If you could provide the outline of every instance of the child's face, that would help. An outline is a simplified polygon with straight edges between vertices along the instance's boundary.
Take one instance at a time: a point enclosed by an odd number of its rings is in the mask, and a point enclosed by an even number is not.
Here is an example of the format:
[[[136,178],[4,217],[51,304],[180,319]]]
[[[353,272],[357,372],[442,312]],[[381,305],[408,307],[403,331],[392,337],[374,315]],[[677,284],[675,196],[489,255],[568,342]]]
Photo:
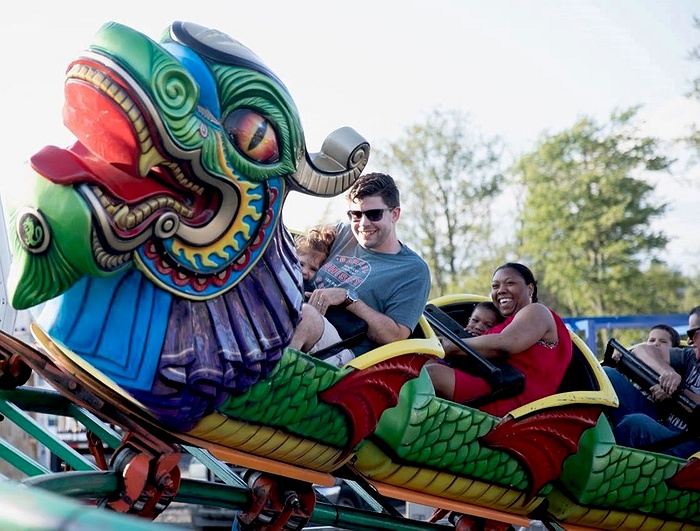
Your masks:
[[[481,335],[494,326],[497,322],[497,315],[491,310],[484,308],[478,307],[473,310],[466,327],[466,331],[474,335]]]
[[[323,262],[327,257],[324,253],[312,251],[307,253],[298,253],[298,257],[302,268],[302,275],[304,280],[308,282],[313,278],[321,266]]]
[[[652,345],[665,347],[670,348],[672,343],[671,337],[668,331],[660,329],[654,329],[649,332],[647,340],[647,344]]]

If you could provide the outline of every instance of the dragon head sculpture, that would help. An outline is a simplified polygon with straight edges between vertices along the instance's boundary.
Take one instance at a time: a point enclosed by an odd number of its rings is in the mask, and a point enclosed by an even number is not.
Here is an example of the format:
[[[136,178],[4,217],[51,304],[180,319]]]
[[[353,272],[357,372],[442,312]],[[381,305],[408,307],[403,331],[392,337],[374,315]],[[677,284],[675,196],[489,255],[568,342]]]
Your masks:
[[[199,300],[212,298],[234,287],[254,266],[275,234],[284,198],[291,189],[318,196],[334,196],[348,188],[365,167],[370,152],[367,142],[351,128],[338,129],[326,139],[319,154],[307,152],[297,110],[287,89],[253,52],[223,33],[188,22],[174,22],[159,43],[117,22],[103,25],[89,49],[68,66],[65,85],[64,123],[78,139],[70,148],[46,147],[31,158],[35,193],[33,200],[15,210],[15,269],[10,302],[17,308],[26,308],[56,297],[84,276],[104,277],[135,266],[154,284],[178,296]]]

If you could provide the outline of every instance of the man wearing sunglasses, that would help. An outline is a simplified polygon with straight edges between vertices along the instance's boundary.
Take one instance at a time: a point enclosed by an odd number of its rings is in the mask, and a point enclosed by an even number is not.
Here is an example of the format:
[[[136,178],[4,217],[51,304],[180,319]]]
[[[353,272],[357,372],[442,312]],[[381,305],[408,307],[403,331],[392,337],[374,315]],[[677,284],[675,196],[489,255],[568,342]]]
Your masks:
[[[348,203],[347,222],[337,224],[337,235],[329,256],[312,281],[315,289],[308,294],[308,304],[302,311],[302,319],[291,345],[303,350],[323,334],[323,326],[319,316],[339,314],[366,322],[366,339],[351,348],[356,356],[377,346],[408,338],[423,312],[430,290],[429,268],[423,259],[399,240],[396,233],[396,226],[401,213],[399,191],[392,177],[382,173],[369,173],[360,177],[346,193]]]
[[[672,398],[679,389],[692,400],[700,405],[700,355],[697,350],[700,343],[700,305],[689,311],[687,337],[688,347],[667,347],[645,344],[636,346],[631,352],[659,374],[659,383],[649,389],[650,400],[626,378],[616,370],[610,367],[605,367],[606,373],[609,377],[618,395],[620,406],[609,415],[616,441],[619,445],[653,450],[669,455],[686,458],[700,450],[700,440],[697,435],[699,427],[692,426],[690,433],[686,423],[672,413],[665,418],[658,415],[657,404]]]

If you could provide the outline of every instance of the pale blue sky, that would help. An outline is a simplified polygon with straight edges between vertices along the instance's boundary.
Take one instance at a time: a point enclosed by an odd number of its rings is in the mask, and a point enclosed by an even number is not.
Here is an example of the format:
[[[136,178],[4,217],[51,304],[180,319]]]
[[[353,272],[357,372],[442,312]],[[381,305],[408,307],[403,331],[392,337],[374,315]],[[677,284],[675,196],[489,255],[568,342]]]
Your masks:
[[[605,120],[612,110],[642,103],[650,131],[667,136],[680,134],[688,120],[700,124],[700,104],[683,99],[693,78],[700,76],[700,64],[686,59],[691,48],[700,43],[700,32],[692,27],[693,14],[700,16],[700,3],[684,0],[528,0],[336,1],[198,2],[177,0],[167,3],[127,0],[116,3],[80,0],[59,2],[20,2],[0,22],[3,75],[0,94],[5,105],[6,170],[0,178],[3,189],[16,184],[23,160],[46,144],[66,145],[73,139],[61,124],[62,78],[69,61],[91,42],[92,36],[105,21],[118,20],[156,39],[173,20],[187,20],[222,30],[254,50],[288,86],[299,108],[310,151],[317,151],[326,135],[340,126],[351,125],[375,145],[391,138],[436,106],[465,110],[485,133],[501,135],[516,153],[531,147],[540,133],[568,128],[585,114]],[[700,172],[678,171],[679,177],[695,183],[692,195],[675,181],[665,177],[659,184],[659,196],[673,204],[668,217],[659,224],[672,238],[670,260],[678,266],[700,258],[700,211],[690,199],[700,191]],[[308,212],[325,213],[324,204],[292,195],[286,215],[288,224],[304,226],[316,222]]]

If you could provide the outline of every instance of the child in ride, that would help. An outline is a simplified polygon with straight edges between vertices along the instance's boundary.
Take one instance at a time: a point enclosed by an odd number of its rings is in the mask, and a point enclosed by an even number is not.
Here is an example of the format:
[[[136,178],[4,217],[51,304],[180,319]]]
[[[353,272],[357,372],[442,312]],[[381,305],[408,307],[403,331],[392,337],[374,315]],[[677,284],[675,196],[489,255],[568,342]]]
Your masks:
[[[315,289],[311,283],[318,270],[328,257],[330,249],[337,235],[335,225],[318,225],[311,228],[306,234],[295,236],[296,249],[302,270],[304,285],[305,298]],[[350,349],[345,348],[325,360],[328,363],[340,367],[346,364],[353,359],[354,355]],[[314,356],[316,351],[342,340],[336,332],[329,332],[328,336],[330,344],[321,343],[316,348],[308,352]],[[332,327],[329,322],[325,326]]]
[[[313,227],[304,235],[299,235],[295,238],[295,242],[297,253],[301,266],[305,292],[313,291],[312,280],[321,266],[329,256],[330,249],[336,238],[336,230],[334,225],[318,225]]]
[[[497,324],[501,323],[504,319],[498,311],[495,305],[489,301],[485,301],[483,302],[479,302],[474,308],[466,326],[465,329],[472,336],[479,336],[483,334],[488,330]]]
[[[503,317],[498,311],[495,305],[489,301],[483,301],[476,304],[470,316],[464,329],[469,335],[469,337],[475,337],[481,335],[494,326],[504,321]],[[440,337],[443,348],[447,354],[452,354],[460,350],[453,342],[446,338]]]

